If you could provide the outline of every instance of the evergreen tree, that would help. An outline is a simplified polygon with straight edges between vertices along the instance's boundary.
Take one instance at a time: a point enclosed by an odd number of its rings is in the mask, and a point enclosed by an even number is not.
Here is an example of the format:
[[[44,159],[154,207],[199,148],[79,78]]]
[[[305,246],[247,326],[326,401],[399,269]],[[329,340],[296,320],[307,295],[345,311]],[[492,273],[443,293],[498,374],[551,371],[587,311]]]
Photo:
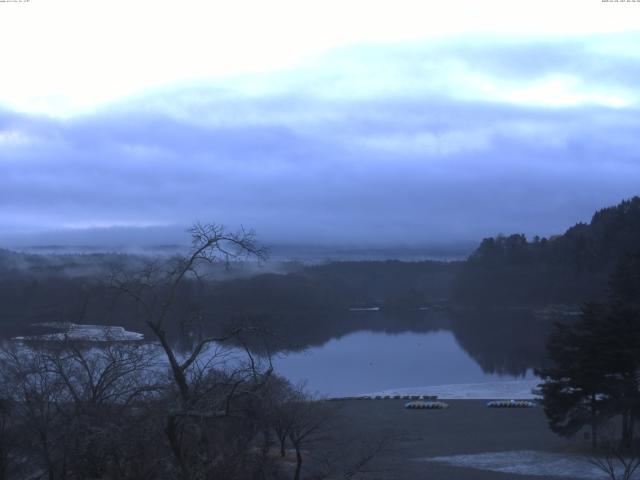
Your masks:
[[[545,412],[553,431],[564,436],[571,436],[587,425],[591,425],[593,445],[597,443],[597,424],[604,420],[619,415],[622,421],[622,441],[625,446],[632,445],[635,420],[640,414],[640,255],[636,254],[622,260],[611,277],[609,296],[604,304],[590,303],[583,308],[581,319],[574,325],[558,325],[546,345],[551,366],[536,373],[545,381],[541,387]]]
[[[541,387],[543,398],[543,404],[551,429],[556,433],[563,436],[573,436],[586,425],[590,426],[593,445],[597,443],[597,426],[605,410],[606,398],[606,374],[601,360],[596,331],[598,321],[605,308],[599,304],[593,303],[584,306],[581,323],[572,326],[557,324],[555,332],[551,336],[547,344],[548,355],[553,365],[548,368],[536,372],[544,381]]]
[[[606,294],[607,281],[617,263],[626,255],[636,250],[640,244],[640,197],[634,197],[615,206],[603,209],[594,214],[590,223],[578,223],[562,234],[528,242],[523,235],[505,235],[484,239],[462,267],[455,281],[454,296],[457,302],[476,304],[491,304],[546,305],[555,303],[578,304]]]

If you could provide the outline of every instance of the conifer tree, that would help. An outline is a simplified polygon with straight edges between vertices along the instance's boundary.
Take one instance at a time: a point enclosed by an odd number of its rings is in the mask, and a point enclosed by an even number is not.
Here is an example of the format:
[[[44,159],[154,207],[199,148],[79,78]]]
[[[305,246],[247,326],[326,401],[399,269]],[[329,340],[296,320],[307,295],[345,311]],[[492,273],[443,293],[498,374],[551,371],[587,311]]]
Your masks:
[[[640,254],[635,254],[622,260],[610,278],[610,288],[606,303],[590,303],[584,306],[580,320],[572,325],[557,325],[547,344],[547,350],[551,365],[537,372],[544,382],[541,386],[544,407],[551,429],[562,436],[571,436],[587,425],[591,426],[593,446],[597,445],[597,425],[607,419],[619,416],[622,422],[622,445],[632,446],[635,421],[640,415]]]

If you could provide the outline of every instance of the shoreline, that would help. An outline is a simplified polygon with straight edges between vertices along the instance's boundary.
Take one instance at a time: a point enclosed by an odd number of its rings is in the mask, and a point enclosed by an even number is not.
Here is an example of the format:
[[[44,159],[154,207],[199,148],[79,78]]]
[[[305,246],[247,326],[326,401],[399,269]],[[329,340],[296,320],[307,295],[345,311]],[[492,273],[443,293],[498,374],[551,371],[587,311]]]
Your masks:
[[[380,391],[352,396],[334,396],[329,398],[336,400],[341,399],[419,399],[419,397],[435,397],[442,400],[538,400],[539,396],[534,393],[541,381],[537,378],[526,380],[512,380],[501,382],[487,382],[456,384],[388,389]]]
[[[549,428],[542,408],[506,409],[487,408],[486,402],[476,399],[451,399],[447,409],[435,410],[409,410],[404,408],[404,400],[394,399],[385,401],[336,401],[340,418],[333,426],[333,433],[342,438],[351,438],[355,446],[380,438],[388,438],[392,445],[374,459],[368,471],[373,474],[365,479],[410,480],[425,478],[432,480],[539,480],[543,478],[596,480],[598,472],[591,470],[585,459],[579,455],[580,439],[569,440],[555,435]]]

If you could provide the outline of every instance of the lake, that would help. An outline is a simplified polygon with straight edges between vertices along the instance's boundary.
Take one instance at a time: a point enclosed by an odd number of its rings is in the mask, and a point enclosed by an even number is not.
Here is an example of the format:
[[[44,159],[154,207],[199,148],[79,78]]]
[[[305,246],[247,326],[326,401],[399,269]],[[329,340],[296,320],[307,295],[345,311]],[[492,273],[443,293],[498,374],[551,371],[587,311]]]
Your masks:
[[[274,335],[268,335],[275,371],[295,384],[305,382],[308,391],[324,396],[348,396],[378,392],[383,390],[461,384],[511,381],[515,379],[533,379],[533,369],[542,366],[545,360],[544,343],[554,320],[550,318],[541,318],[526,310],[459,310],[446,312],[395,312],[373,311],[347,312],[289,312],[267,318],[262,326]],[[245,344],[259,354],[264,338],[248,338]],[[117,327],[106,327],[109,333],[117,329],[134,336],[139,322],[125,326],[133,332]],[[185,354],[194,338],[176,335],[176,341],[181,337]],[[69,331],[74,332],[95,332],[98,326],[87,325]],[[145,338],[153,342],[153,334],[145,331]],[[56,339],[61,333],[44,335]]]
[[[321,395],[334,396],[347,396],[375,392],[388,389],[453,384],[505,381],[523,377],[522,375],[488,373],[459,344],[453,332],[441,330],[427,333],[410,332],[395,334],[381,332],[359,331],[329,341],[322,346],[309,348],[305,351],[279,355],[273,361],[276,371],[294,383],[305,381],[308,389]],[[524,373],[524,378],[534,378],[529,369]]]

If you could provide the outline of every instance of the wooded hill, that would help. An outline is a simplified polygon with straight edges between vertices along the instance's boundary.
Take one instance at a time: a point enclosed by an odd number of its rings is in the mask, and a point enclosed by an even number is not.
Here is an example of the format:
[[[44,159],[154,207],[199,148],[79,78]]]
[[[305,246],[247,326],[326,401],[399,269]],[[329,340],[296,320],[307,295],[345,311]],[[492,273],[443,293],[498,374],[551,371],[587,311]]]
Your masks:
[[[562,235],[545,238],[535,238],[530,242],[521,234],[484,239],[460,270],[454,285],[454,300],[461,303],[484,304],[578,304],[588,300],[601,298],[607,288],[607,279],[617,263],[640,248],[640,197],[636,196],[617,205],[599,210],[593,216],[589,224],[579,223],[569,229]]]

